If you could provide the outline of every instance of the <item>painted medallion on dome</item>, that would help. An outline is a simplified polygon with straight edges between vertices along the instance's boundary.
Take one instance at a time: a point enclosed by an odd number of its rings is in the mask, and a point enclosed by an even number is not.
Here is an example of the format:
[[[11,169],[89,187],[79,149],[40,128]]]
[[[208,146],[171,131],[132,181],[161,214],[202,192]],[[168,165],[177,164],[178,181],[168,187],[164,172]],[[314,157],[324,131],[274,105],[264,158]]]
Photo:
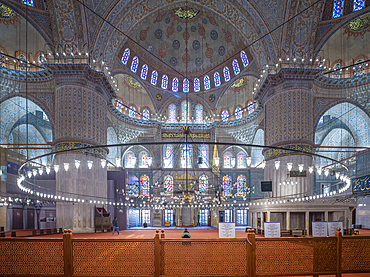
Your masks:
[[[241,78],[239,79],[233,83],[230,87],[236,89],[237,89],[243,86],[245,82],[244,78]]]
[[[195,17],[199,14],[199,10],[198,10],[191,8],[186,10],[180,7],[181,8],[174,9],[173,11],[175,15],[182,19],[191,19]]]
[[[128,85],[134,88],[141,88],[141,87],[140,83],[130,76],[126,76],[126,81]]]

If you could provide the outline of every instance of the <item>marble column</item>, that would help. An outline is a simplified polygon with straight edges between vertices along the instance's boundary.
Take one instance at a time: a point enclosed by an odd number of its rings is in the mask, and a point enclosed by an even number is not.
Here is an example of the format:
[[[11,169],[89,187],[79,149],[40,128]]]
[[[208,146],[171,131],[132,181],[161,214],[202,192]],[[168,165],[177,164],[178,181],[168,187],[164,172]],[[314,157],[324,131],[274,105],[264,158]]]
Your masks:
[[[101,74],[81,65],[69,70],[68,75],[65,71],[55,70],[55,77],[56,83],[55,100],[54,145],[55,151],[69,150],[83,147],[105,145],[107,140],[107,104],[114,92],[107,87],[107,82],[103,83]],[[71,229],[75,232],[88,232],[94,230],[94,206],[103,207],[107,199],[107,168],[101,166],[101,160],[106,158],[107,153],[106,149],[100,148],[71,151],[56,154],[54,164],[59,165],[59,171],[56,175],[56,189],[62,197],[69,198],[69,201],[57,202],[56,206],[57,222],[57,227]],[[75,160],[80,162],[79,168],[75,167]],[[63,168],[65,164],[69,165],[68,171]],[[92,164],[92,168],[88,168],[88,162]]]
[[[256,211],[254,214],[254,228],[257,229],[258,225],[258,216]]]
[[[267,211],[267,222],[271,222],[271,212],[269,211]]]
[[[286,230],[290,230],[290,211],[287,211],[286,214]]]
[[[264,213],[263,212],[259,213],[261,214],[261,229],[264,230]]]
[[[324,211],[324,221],[327,222],[328,222],[328,211],[326,211],[328,210]]]
[[[310,224],[309,217],[309,211],[306,211],[305,214],[305,229],[307,233],[308,236],[309,234],[309,228]]]
[[[308,152],[312,152],[314,147],[314,138],[313,125],[314,97],[311,90],[315,77],[319,71],[314,69],[310,70],[293,69],[281,69],[278,74],[268,76],[255,98],[261,102],[264,108],[265,114],[265,145]],[[306,194],[311,194],[312,190],[313,176],[308,171],[308,167],[314,163],[311,155],[287,150],[269,149],[265,148],[263,152],[266,161],[266,165],[264,171],[264,180],[272,180],[273,197],[296,196],[302,196]],[[299,175],[298,165],[303,163],[306,175],[299,177],[291,177],[287,168],[287,163],[292,163],[294,176]],[[277,171],[275,167],[275,161],[280,161],[280,167]]]

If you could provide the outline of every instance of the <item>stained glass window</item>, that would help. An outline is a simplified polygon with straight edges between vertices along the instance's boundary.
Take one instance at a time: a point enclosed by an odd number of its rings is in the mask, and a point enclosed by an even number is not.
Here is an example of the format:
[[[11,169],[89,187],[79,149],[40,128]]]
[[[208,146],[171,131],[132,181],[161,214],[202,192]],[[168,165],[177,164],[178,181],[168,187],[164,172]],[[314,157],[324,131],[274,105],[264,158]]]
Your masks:
[[[144,120],[149,120],[150,118],[150,113],[148,109],[144,109],[142,113],[143,119]]]
[[[341,16],[342,16],[343,10],[343,6],[344,0],[334,0],[333,12],[333,16],[331,17],[336,18],[337,18]]]
[[[184,79],[183,84],[183,91],[184,93],[188,93],[189,91],[189,80],[188,79]]]
[[[200,124],[203,123],[203,109],[202,105],[198,104],[196,107],[196,123]]]
[[[138,57],[134,57],[132,61],[131,67],[131,71],[135,73],[136,73],[139,63],[139,61]]]
[[[237,107],[235,110],[235,115],[236,119],[241,119],[242,117],[242,111],[240,107]]]
[[[130,49],[126,48],[122,57],[121,62],[125,65],[126,65],[130,55]]]
[[[151,78],[151,84],[155,86],[156,86],[157,82],[158,75],[157,71],[154,70],[152,73]]]
[[[181,167],[184,168],[191,168],[192,164],[192,145],[181,144]]]
[[[246,168],[246,157],[244,153],[239,153],[237,157],[237,168]]]
[[[20,65],[20,69],[22,70],[26,70],[27,68],[26,59],[24,55],[22,53],[20,56],[19,54],[19,58],[20,62],[19,60]]]
[[[173,78],[172,85],[172,91],[174,92],[178,92],[178,82],[179,84],[178,78],[174,77],[176,78]]]
[[[183,101],[181,105],[182,111],[182,122],[188,122],[189,120],[190,114],[189,110],[190,106],[189,108],[189,103],[187,101]]]
[[[254,110],[254,106],[252,101],[249,101],[248,104],[248,111],[250,115]]]
[[[43,114],[43,120],[48,121],[49,121],[49,119],[46,113],[44,111]]]
[[[360,64],[353,67],[354,76],[359,76],[364,74],[365,73],[365,69],[363,64]],[[358,59],[355,63],[356,64],[364,61],[362,59]]]
[[[130,151],[126,154],[125,164],[127,169],[128,168],[134,168],[135,166],[136,159],[134,153]]]
[[[161,88],[163,89],[167,89],[168,83],[168,79],[167,75],[163,75],[162,77],[162,81]]]
[[[144,151],[140,153],[140,157],[139,166],[141,168],[148,168],[148,156],[147,152]]]
[[[246,177],[243,175],[239,175],[237,178],[237,196],[244,196],[242,197],[246,196]]]
[[[225,175],[222,180],[223,188],[223,196],[232,196],[232,180],[231,176],[227,175]]]
[[[207,74],[204,78],[204,86],[205,90],[209,90],[211,86],[210,85],[210,79],[208,75]]]
[[[341,76],[341,70],[340,72],[341,65],[340,63],[336,63],[333,67],[334,72],[332,74],[332,78],[340,78]]]
[[[324,124],[323,123],[323,115],[319,120],[318,125]]]
[[[249,61],[245,52],[243,51],[241,51],[241,59],[243,63],[243,66],[246,67],[249,65]]]
[[[170,175],[168,175],[164,177],[164,191],[165,195],[172,195],[173,193],[173,177]]]
[[[220,75],[217,71],[214,75],[214,80],[216,88],[217,87],[221,85]]]
[[[222,119],[223,123],[224,122],[228,121],[229,117],[229,114],[227,110],[224,110],[221,115]]]
[[[237,76],[240,72],[240,70],[239,65],[237,60],[235,59],[232,64],[235,76],[236,74]]]
[[[169,122],[171,123],[175,123],[176,121],[176,106],[173,104],[171,104],[168,109],[169,109]]]
[[[203,175],[199,177],[199,190],[200,194],[204,195],[208,194],[208,178],[207,176],[203,174]]]
[[[140,177],[140,195],[145,196],[149,196],[150,184],[150,179],[148,175],[145,174]]]
[[[5,65],[5,57],[3,54],[2,56],[0,51],[0,65],[2,67],[6,66]]]
[[[232,158],[232,154],[230,153],[225,153],[224,158],[224,168],[232,168],[231,160]]]
[[[354,4],[353,9],[354,13],[356,11],[358,11],[364,8],[365,1],[363,0],[354,0]]]
[[[228,82],[230,79],[230,72],[228,67],[225,67],[223,70],[225,82]]]
[[[209,164],[208,157],[208,145],[204,144],[200,145],[200,155],[203,159],[203,163],[199,166],[202,168],[207,168]]]
[[[32,7],[34,6],[34,4],[33,0],[22,0],[23,4],[25,4]]]
[[[200,90],[200,80],[197,78],[195,78],[194,81],[194,90],[195,92],[199,92]]]
[[[173,149],[172,145],[164,145],[164,168],[172,168],[173,166]]]
[[[148,67],[145,63],[142,67],[141,74],[141,78],[144,80],[146,80],[148,72]]]
[[[122,100],[118,100],[117,102],[116,109],[122,113],[123,107],[123,105]]]
[[[136,108],[134,106],[130,106],[129,111],[129,117],[134,118],[136,117]]]

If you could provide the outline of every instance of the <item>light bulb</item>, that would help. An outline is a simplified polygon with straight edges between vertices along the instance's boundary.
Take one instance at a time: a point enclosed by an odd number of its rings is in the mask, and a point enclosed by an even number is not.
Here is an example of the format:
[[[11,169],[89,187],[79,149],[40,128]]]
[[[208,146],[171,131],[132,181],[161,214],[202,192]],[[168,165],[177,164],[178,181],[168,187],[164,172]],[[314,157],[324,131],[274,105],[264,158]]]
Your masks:
[[[93,161],[87,161],[88,168],[91,169],[92,169],[93,163]]]
[[[317,167],[317,172],[321,177],[322,169],[321,167],[320,167],[318,169]]]
[[[49,166],[47,167],[46,168],[46,173],[49,174],[51,170]]]
[[[120,158],[116,158],[116,166],[119,167],[121,166],[121,162]]]
[[[252,158],[251,157],[247,157],[246,159],[247,163],[248,168],[251,164]]]
[[[79,160],[75,160],[75,167],[78,169],[80,166],[80,161]]]
[[[59,170],[59,165],[54,165],[54,170],[57,174]]]
[[[214,160],[216,166],[218,167],[219,166],[220,158],[219,157],[215,157]]]
[[[102,168],[105,168],[106,164],[106,160],[105,159],[101,159],[101,164]]]
[[[278,170],[280,166],[280,161],[275,161],[275,166],[276,170]]]
[[[340,175],[340,173],[338,172],[335,173],[336,179],[339,179]]]
[[[30,171],[28,171],[28,178],[31,178],[32,176],[32,172]]]
[[[236,162],[235,158],[232,158],[231,161],[231,166],[234,167],[235,167]]]
[[[36,176],[37,174],[37,170],[35,169],[33,169],[33,176]]]
[[[309,168],[309,173],[312,174],[314,169],[313,165],[312,167],[311,165]]]
[[[262,169],[264,169],[266,165],[266,161],[263,161],[261,165]]]
[[[299,164],[298,166],[299,172],[302,172],[304,167],[304,164]]]
[[[287,167],[288,171],[291,171],[293,166],[293,163],[287,163]]]
[[[69,163],[64,163],[64,167],[65,171],[68,171],[69,167]]]
[[[325,176],[328,177],[329,173],[329,169],[325,169]]]
[[[39,174],[42,175],[43,173],[43,168],[41,166],[38,170]]]
[[[152,157],[148,157],[147,163],[148,161],[148,166],[151,166],[152,164],[153,158]]]

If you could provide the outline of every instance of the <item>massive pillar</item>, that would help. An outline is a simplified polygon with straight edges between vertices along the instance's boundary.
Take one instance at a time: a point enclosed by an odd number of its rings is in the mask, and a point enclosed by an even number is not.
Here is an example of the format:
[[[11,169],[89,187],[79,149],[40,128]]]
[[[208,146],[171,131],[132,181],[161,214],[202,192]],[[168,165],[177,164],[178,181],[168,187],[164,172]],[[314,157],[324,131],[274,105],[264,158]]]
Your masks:
[[[314,79],[319,70],[293,69],[283,69],[277,74],[268,76],[255,98],[263,104],[265,112],[265,145],[270,146],[281,147],[308,152],[312,152],[314,145],[313,110],[314,98],[311,91]],[[264,149],[263,153],[266,161],[266,166],[264,170],[264,180],[272,180],[273,197],[294,196],[300,196],[311,193],[313,176],[308,172],[308,167],[314,163],[311,155],[284,150],[270,149]],[[302,163],[304,167],[303,172],[299,172],[298,167]],[[288,167],[288,163],[292,163],[292,169],[289,173]],[[275,170],[275,162],[279,162],[279,169]]]
[[[54,143],[55,151],[59,151],[91,146],[105,145],[107,138],[107,104],[114,92],[101,74],[93,71],[88,67],[81,65],[67,71],[56,70],[54,74],[56,80],[55,103],[55,114]],[[56,154],[54,164],[59,165],[59,171],[56,175],[56,189],[63,197],[68,197],[70,201],[58,202],[56,206],[57,222],[57,228],[72,228],[74,232],[94,231],[94,206],[102,207],[107,200],[107,169],[101,165],[101,160],[105,158],[107,153],[106,149],[100,148],[89,149],[73,151]],[[64,164],[69,164],[68,170],[64,169]],[[75,166],[77,160],[80,164],[79,168]],[[93,164],[90,169],[88,163]]]

